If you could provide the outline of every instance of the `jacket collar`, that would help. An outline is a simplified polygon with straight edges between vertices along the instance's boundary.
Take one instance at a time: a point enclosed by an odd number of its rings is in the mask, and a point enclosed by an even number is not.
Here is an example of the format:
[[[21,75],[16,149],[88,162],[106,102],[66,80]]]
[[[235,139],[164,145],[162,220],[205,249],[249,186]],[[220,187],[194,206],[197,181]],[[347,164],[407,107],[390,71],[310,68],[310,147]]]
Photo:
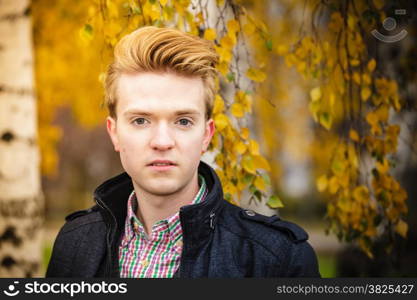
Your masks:
[[[223,202],[223,194],[220,181],[214,170],[206,163],[200,161],[198,169],[198,173],[202,175],[206,182],[208,190],[205,200],[201,203],[183,206],[180,210],[180,217],[184,238],[195,240],[200,240],[209,233],[210,229],[214,229],[216,222],[218,213],[222,206]],[[106,181],[97,188],[94,193],[95,200],[101,209],[105,222],[118,232],[120,233],[123,228],[127,214],[127,202],[130,194],[133,190],[133,185],[131,179],[127,173],[123,173]]]

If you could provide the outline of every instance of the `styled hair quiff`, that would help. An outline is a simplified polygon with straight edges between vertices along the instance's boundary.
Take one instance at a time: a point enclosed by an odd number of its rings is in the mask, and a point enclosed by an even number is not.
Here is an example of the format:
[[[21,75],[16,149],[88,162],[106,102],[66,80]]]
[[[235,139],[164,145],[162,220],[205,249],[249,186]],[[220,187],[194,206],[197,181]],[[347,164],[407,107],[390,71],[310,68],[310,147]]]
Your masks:
[[[118,79],[122,73],[157,72],[167,72],[172,71],[177,74],[183,76],[200,77],[203,81],[206,112],[206,118],[209,119],[212,114],[216,86],[215,81],[217,74],[215,67],[218,62],[218,56],[211,42],[175,29],[169,28],[160,28],[152,26],[146,26],[136,30],[122,38],[117,44],[114,50],[114,61],[108,66],[105,82],[105,104],[109,111],[111,117],[116,118],[117,91]]]

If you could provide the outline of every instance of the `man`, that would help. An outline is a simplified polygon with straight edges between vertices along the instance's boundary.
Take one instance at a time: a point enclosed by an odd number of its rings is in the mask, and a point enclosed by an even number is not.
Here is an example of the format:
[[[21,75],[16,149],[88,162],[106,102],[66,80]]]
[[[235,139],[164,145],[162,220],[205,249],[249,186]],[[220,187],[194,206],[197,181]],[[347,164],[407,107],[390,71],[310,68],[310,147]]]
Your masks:
[[[105,182],[96,189],[94,196],[97,205],[87,210],[73,213],[66,218],[67,222],[58,234],[46,275],[50,277],[144,277],[165,278],[174,277],[187,278],[210,277],[262,277],[319,276],[316,257],[312,248],[307,242],[307,234],[297,225],[280,220],[277,216],[268,217],[234,206],[223,199],[221,183],[214,170],[199,159],[207,149],[215,129],[211,116],[215,91],[215,67],[218,58],[210,42],[173,29],[144,27],[124,37],[116,46],[114,61],[109,67],[106,79],[106,101],[110,115],[107,120],[107,129],[115,149],[120,155],[122,165],[126,172]]]

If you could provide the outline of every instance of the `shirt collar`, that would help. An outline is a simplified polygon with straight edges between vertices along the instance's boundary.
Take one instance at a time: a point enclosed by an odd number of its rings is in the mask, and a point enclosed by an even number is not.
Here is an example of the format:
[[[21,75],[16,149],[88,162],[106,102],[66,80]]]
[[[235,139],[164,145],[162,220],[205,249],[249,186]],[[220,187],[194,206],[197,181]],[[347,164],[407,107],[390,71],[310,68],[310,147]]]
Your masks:
[[[146,233],[142,224],[138,217],[136,216],[135,211],[137,211],[138,203],[136,195],[134,189],[129,196],[127,204],[127,215],[125,225],[125,234],[121,244],[122,247],[126,246],[134,236],[135,232],[146,237]],[[165,219],[159,221],[154,224],[152,230],[151,234],[155,232],[168,231],[170,240],[175,242],[179,240],[179,236],[182,236],[182,232],[181,227],[179,216],[179,212],[176,213]],[[208,191],[205,180],[203,176],[199,174],[198,176],[199,180],[199,185],[200,187],[198,192],[190,204],[197,204],[204,201]]]

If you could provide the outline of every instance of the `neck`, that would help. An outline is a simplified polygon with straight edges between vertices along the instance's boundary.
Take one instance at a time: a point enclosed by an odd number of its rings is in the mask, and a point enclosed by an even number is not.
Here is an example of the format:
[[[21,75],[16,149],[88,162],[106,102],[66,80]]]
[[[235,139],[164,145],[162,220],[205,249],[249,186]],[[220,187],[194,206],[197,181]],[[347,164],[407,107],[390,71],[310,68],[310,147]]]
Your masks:
[[[138,208],[135,213],[142,223],[147,235],[151,234],[153,225],[158,221],[169,217],[178,212],[181,207],[185,205],[190,204],[199,191],[198,178],[198,173],[196,173],[188,185],[172,194],[166,195],[158,195],[152,194],[140,188],[137,184],[133,182],[138,201]]]

